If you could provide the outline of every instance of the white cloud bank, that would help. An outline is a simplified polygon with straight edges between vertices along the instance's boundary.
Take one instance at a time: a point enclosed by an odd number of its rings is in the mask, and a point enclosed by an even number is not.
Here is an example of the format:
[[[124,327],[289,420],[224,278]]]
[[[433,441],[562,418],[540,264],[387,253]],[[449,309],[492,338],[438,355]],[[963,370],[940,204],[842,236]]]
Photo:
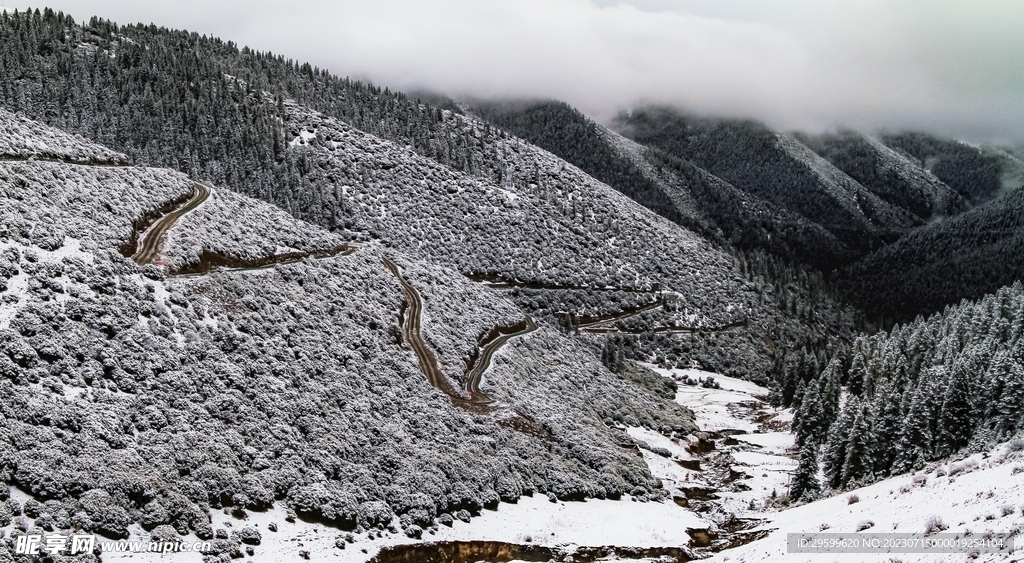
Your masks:
[[[270,50],[346,75],[403,90],[421,89],[480,97],[537,97],[562,99],[601,120],[624,108],[645,103],[667,104],[703,113],[756,117],[785,128],[821,129],[841,124],[865,129],[916,127],[978,140],[1018,141],[1024,138],[1024,12],[1018,0],[899,0],[638,0],[619,4],[612,0],[404,0],[350,1],[300,0],[284,2],[226,0],[139,2],[135,0],[50,0],[50,6],[68,12],[80,20],[96,14],[121,23],[144,22],[216,35],[261,50]]]

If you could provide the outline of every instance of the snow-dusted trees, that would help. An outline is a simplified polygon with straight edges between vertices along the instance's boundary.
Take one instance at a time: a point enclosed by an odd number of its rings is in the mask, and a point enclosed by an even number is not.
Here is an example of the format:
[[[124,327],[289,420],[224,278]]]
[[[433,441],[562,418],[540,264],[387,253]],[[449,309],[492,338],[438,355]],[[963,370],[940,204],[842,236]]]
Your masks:
[[[826,484],[834,488],[915,469],[927,462],[955,453],[966,447],[1008,438],[1020,431],[1024,406],[1024,324],[1024,287],[1019,282],[975,302],[965,302],[940,314],[872,336],[861,337],[854,345],[853,358],[845,375],[839,363],[830,362],[818,382],[808,384],[798,408],[795,427],[802,444],[814,439],[814,428],[830,425],[823,452]],[[816,389],[825,389],[833,373],[846,380],[850,396],[832,419],[825,415],[828,403]]]
[[[818,477],[819,469],[817,450],[817,445],[808,440],[800,449],[799,464],[793,475],[789,495],[791,501],[811,501],[817,499],[821,492],[821,485]]]

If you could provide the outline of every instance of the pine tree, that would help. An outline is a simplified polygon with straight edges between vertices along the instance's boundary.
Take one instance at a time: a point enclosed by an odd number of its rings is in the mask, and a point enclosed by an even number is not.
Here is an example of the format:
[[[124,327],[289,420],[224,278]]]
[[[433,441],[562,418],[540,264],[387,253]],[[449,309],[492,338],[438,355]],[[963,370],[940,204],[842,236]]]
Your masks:
[[[826,428],[822,413],[822,403],[817,384],[813,383],[808,386],[801,402],[799,415],[799,425],[796,431],[799,444],[812,443],[816,446],[819,442]]]
[[[904,416],[901,407],[902,395],[894,389],[891,382],[885,381],[877,389],[873,402],[874,437],[872,456],[874,463],[874,474],[879,475],[888,475],[897,453],[897,445]]]
[[[793,409],[793,420],[790,427],[795,431],[800,427],[800,408],[802,404],[803,398],[806,392],[806,383],[801,379],[797,377],[796,391],[795,391],[792,403]]]
[[[840,358],[834,358],[828,365],[819,382],[822,391],[821,394],[822,405],[821,409],[822,419],[822,426],[827,428],[836,418],[840,406],[842,366]]]
[[[892,467],[892,473],[897,474],[909,472],[921,465],[928,457],[933,445],[933,436],[931,430],[927,392],[923,384],[916,387],[908,389],[905,396],[909,396],[909,409],[904,418],[903,426],[897,445],[897,454]]]
[[[870,424],[870,413],[867,408],[858,408],[855,420],[848,438],[846,448],[846,456],[842,470],[841,482],[844,486],[856,481],[867,480],[871,475],[873,467],[873,461],[871,457],[871,451],[873,440]]]
[[[811,501],[817,498],[821,492],[821,488],[818,476],[819,467],[817,457],[817,447],[812,441],[808,440],[801,446],[799,464],[793,475],[790,491],[790,501],[800,500]]]
[[[999,438],[1008,437],[1024,427],[1024,365],[1018,360],[1011,367],[1006,377],[1003,392],[996,409],[996,418],[995,429]]]
[[[852,394],[858,396],[865,394],[870,395],[873,391],[873,383],[870,378],[867,368],[867,363],[862,353],[858,351],[853,356],[850,369],[847,378],[848,391]]]
[[[847,444],[857,412],[857,401],[856,397],[851,397],[843,407],[836,420],[830,427],[824,448],[822,461],[824,466],[825,485],[831,488],[839,488],[842,482],[842,472],[846,457]]]
[[[945,455],[958,451],[967,444],[972,434],[970,395],[969,383],[966,374],[960,365],[956,365],[948,378],[939,417],[939,435],[938,439],[941,449],[940,454]]]

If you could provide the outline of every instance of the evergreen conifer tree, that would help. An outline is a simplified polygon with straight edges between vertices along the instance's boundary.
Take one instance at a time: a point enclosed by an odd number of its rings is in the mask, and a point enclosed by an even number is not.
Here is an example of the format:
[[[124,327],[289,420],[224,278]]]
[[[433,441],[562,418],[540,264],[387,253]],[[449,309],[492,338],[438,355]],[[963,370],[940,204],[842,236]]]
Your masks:
[[[873,391],[873,386],[868,374],[866,361],[862,353],[858,352],[853,355],[850,369],[847,378],[847,383],[849,392],[854,395],[859,396],[863,394],[871,394]]]
[[[835,357],[828,365],[821,377],[819,384],[821,387],[821,399],[822,403],[821,410],[823,425],[826,428],[835,420],[839,410],[841,394],[841,360]]]
[[[890,382],[886,381],[877,388],[873,404],[874,418],[872,457],[874,464],[874,474],[879,475],[888,475],[897,453],[897,443],[903,419],[901,405],[902,395],[894,389]]]
[[[847,444],[857,411],[855,407],[857,403],[856,397],[851,397],[843,407],[834,423],[830,426],[822,455],[824,468],[825,485],[831,488],[837,488],[841,485],[842,471],[846,458],[846,452]]]
[[[825,422],[822,415],[822,403],[816,382],[808,385],[800,406],[799,426],[797,428],[797,439],[800,444],[812,443],[818,445],[825,429]]]
[[[790,491],[790,501],[800,500],[811,501],[816,499],[820,494],[821,488],[818,476],[819,469],[817,455],[817,446],[810,439],[801,446],[799,464],[793,475]]]
[[[871,458],[871,451],[873,442],[870,424],[870,411],[866,408],[857,408],[856,417],[847,440],[846,455],[842,470],[841,483],[845,485],[870,478],[873,467],[873,462]]]
[[[909,409],[904,418],[903,425],[897,445],[896,455],[892,469],[893,474],[905,473],[914,469],[926,460],[933,444],[933,437],[930,424],[927,392],[922,384],[908,389],[905,395],[909,397]]]
[[[940,454],[947,455],[957,451],[966,445],[972,433],[969,381],[961,365],[957,365],[951,371],[947,381],[939,418],[939,435]]]

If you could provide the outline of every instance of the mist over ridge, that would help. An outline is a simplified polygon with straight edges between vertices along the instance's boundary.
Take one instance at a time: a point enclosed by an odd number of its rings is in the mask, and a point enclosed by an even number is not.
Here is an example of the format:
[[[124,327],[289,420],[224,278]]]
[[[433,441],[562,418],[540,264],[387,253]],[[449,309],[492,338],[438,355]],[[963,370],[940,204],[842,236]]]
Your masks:
[[[1024,80],[1012,56],[1024,49],[1019,33],[1024,15],[1012,2],[936,3],[833,2],[826,5],[805,1],[757,3],[740,0],[710,3],[681,0],[616,2],[588,0],[470,2],[462,0],[426,3],[403,0],[369,3],[304,2],[284,10],[269,2],[183,0],[173,5],[95,0],[55,0],[46,4],[84,21],[94,14],[122,24],[141,22],[192,30],[330,69],[334,74],[366,80],[401,91],[426,90],[487,99],[553,98],[567,102],[603,124],[627,108],[656,104],[707,115],[759,119],[778,129],[819,133],[842,126],[864,131],[917,129],[978,142],[1018,145],[1024,128]],[[21,1],[8,3],[8,9],[29,7]]]

